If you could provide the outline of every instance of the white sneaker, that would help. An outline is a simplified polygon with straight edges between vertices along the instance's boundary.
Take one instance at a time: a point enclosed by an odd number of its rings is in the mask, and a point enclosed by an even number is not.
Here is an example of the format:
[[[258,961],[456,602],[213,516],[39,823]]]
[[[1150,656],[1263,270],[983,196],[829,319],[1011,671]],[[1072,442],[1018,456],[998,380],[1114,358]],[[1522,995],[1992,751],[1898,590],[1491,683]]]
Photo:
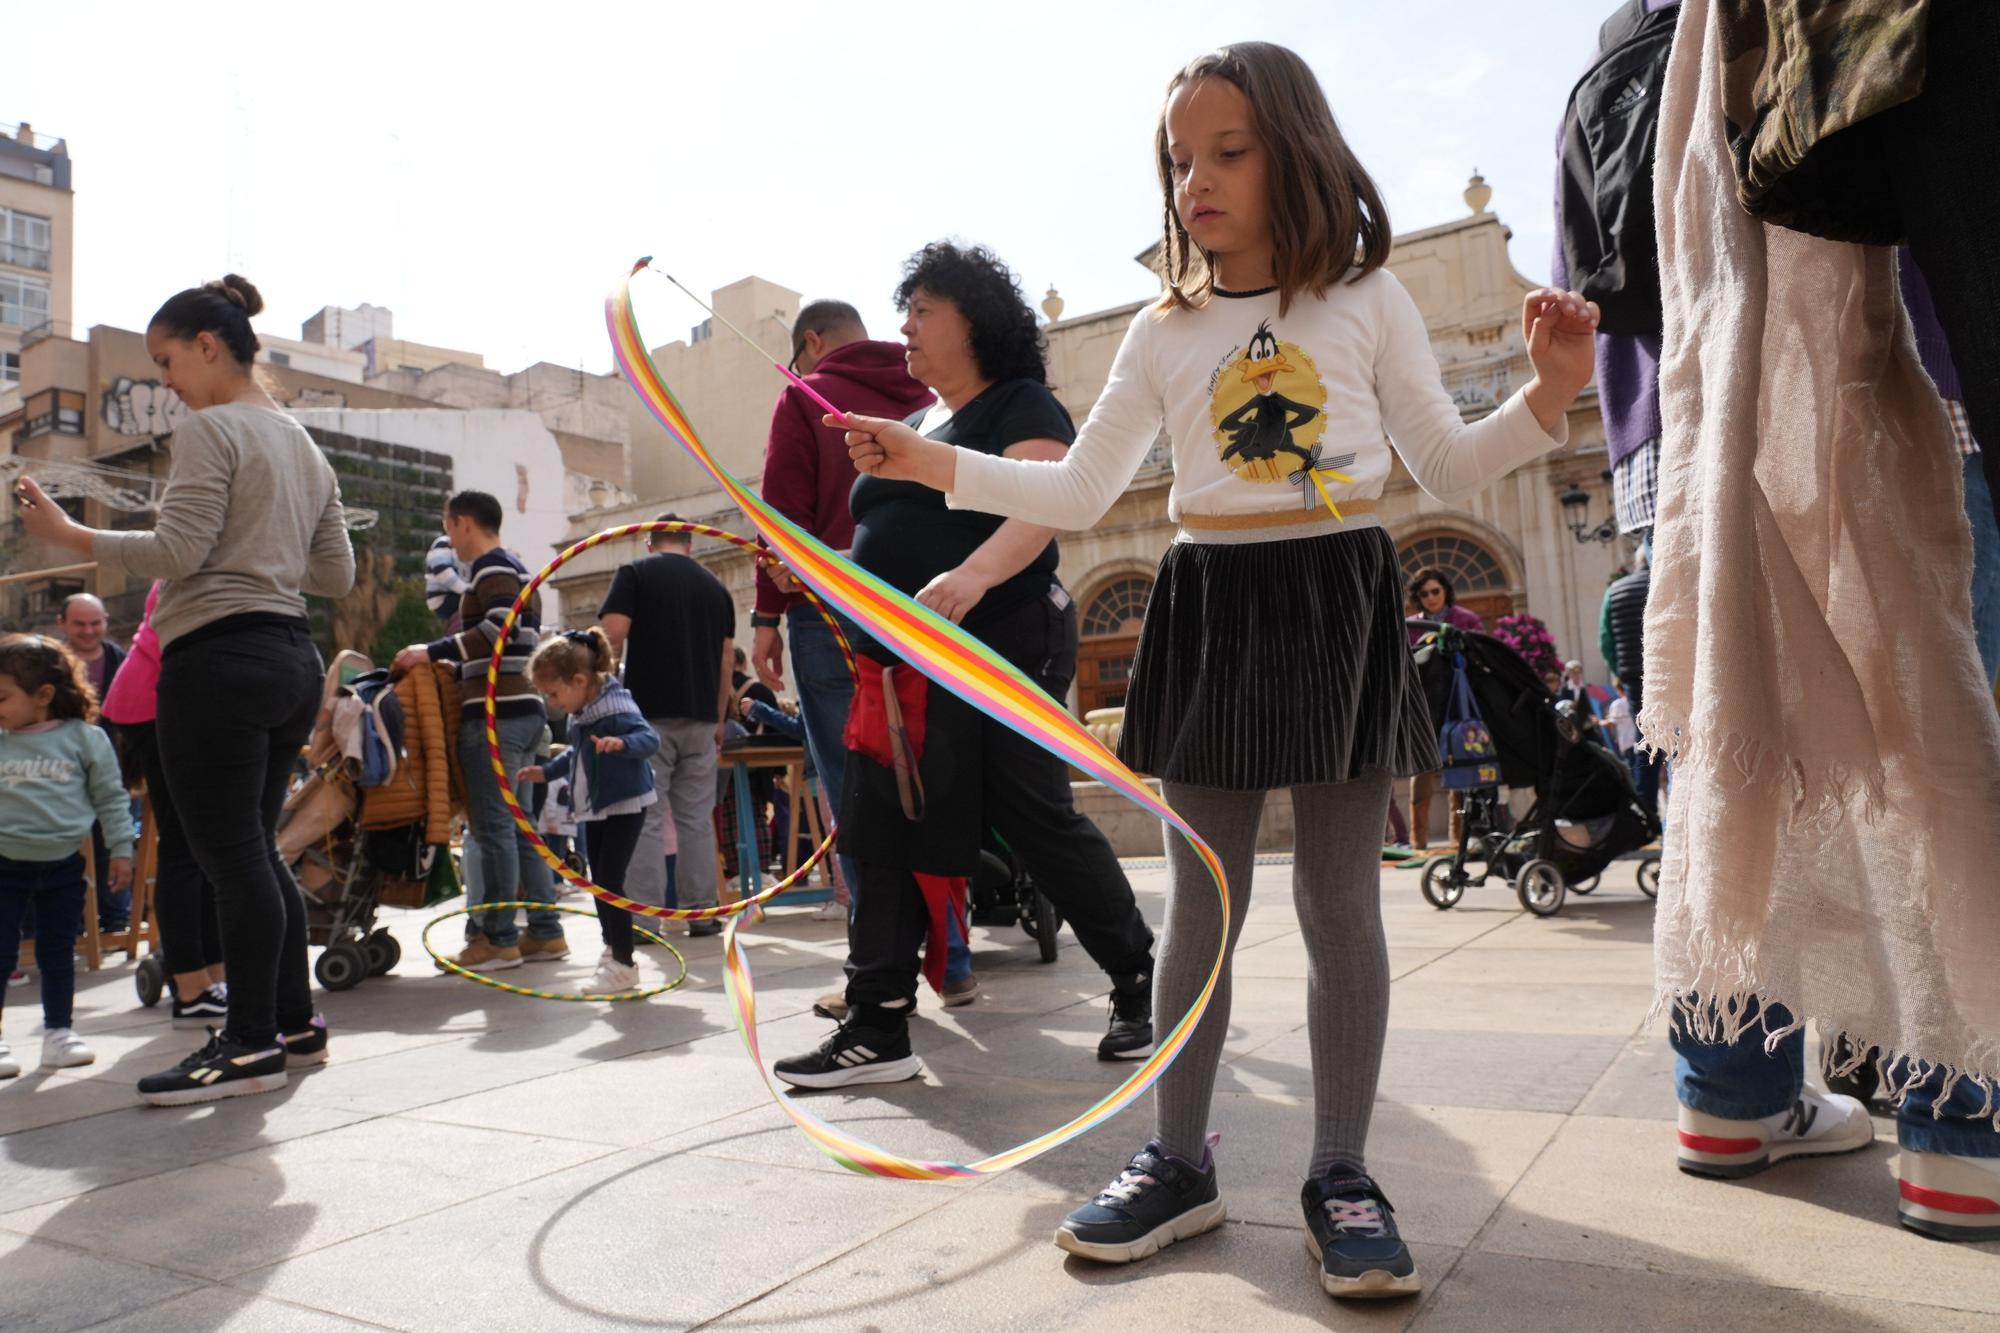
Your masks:
[[[600,961],[597,969],[585,989],[587,994],[594,995],[618,994],[636,989],[639,983],[639,973],[636,965],[624,965],[608,955]]]
[[[71,1028],[49,1030],[44,1037],[41,1062],[43,1068],[64,1068],[84,1066],[95,1062],[95,1053]]]
[[[1788,1157],[1837,1154],[1856,1151],[1874,1142],[1874,1127],[1864,1104],[1850,1096],[1829,1093],[1807,1086],[1790,1110],[1755,1120],[1733,1120],[1708,1115],[1683,1105],[1679,1109],[1679,1169],[1690,1174],[1731,1179],[1751,1176]]]
[[[21,1067],[10,1048],[4,1041],[0,1041],[0,1079],[10,1079],[18,1076],[21,1072]]]
[[[1899,1164],[1899,1220],[1902,1226],[1937,1239],[1980,1242],[2000,1239],[2000,1158],[1978,1158],[1918,1151],[1906,1147],[1901,1150]]]
[[[811,918],[816,921],[846,921],[848,917],[848,910],[846,905],[830,899],[818,907]]]

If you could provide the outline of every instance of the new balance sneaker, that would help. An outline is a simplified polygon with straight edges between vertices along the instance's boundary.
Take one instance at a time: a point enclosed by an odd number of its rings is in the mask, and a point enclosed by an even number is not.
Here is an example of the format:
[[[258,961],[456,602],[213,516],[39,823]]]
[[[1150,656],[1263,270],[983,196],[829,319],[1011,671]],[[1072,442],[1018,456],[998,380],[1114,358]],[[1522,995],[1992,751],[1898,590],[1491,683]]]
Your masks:
[[[895,1031],[862,1027],[851,1021],[843,1024],[812,1053],[780,1060],[772,1068],[776,1076],[791,1085],[811,1089],[828,1089],[860,1084],[898,1082],[919,1076],[923,1067],[921,1060],[912,1053],[906,1025]]]
[[[585,990],[585,994],[596,995],[617,994],[636,989],[639,984],[639,974],[636,964],[622,964],[608,953],[601,959]]]
[[[979,996],[979,986],[976,976],[969,974],[955,981],[948,980],[943,985],[939,995],[945,1008],[959,1007],[973,1003]]]
[[[1056,1230],[1055,1245],[1078,1256],[1105,1263],[1128,1263],[1147,1257],[1172,1244],[1211,1231],[1226,1219],[1226,1210],[1220,1198],[1212,1152],[1215,1136],[1211,1136],[1200,1165],[1169,1155],[1155,1142],[1142,1149],[1109,1185],[1086,1204],[1071,1212]]]
[[[570,951],[565,937],[561,936],[545,939],[529,935],[522,935],[518,947],[521,959],[524,963],[552,963],[568,958]]]
[[[482,936],[468,941],[465,948],[451,960],[458,967],[465,970],[485,973],[516,968],[522,965],[523,955],[518,943],[502,947],[494,945],[489,939]]]
[[[1978,1158],[1902,1149],[1899,1162],[1899,1221],[1906,1228],[1937,1239],[1976,1242],[2000,1240],[2000,1158]]]
[[[219,984],[210,986],[191,1000],[183,1001],[176,990],[173,998],[171,1015],[172,1025],[178,1028],[196,1028],[222,1024],[227,1015],[226,995]]]
[[[0,1041],[0,1079],[9,1079],[17,1077],[21,1072],[21,1066],[8,1045],[5,1041]]]
[[[1875,1129],[1864,1105],[1852,1097],[1826,1093],[1807,1086],[1789,1110],[1754,1120],[1723,1119],[1684,1106],[1679,1107],[1678,1166],[1685,1173],[1716,1178],[1735,1179],[1754,1175],[1789,1157],[1840,1154],[1859,1150],[1872,1143]]]
[[[812,1007],[814,1014],[838,1022],[845,1022],[849,1013],[849,1007],[844,990],[827,993],[817,998]]]
[[[66,1068],[84,1066],[95,1062],[96,1056],[89,1046],[70,1028],[47,1030],[43,1040],[41,1062],[42,1068]]]
[[[1335,1163],[1324,1176],[1306,1182],[1302,1191],[1307,1249],[1321,1265],[1321,1286],[1335,1297],[1360,1299],[1385,1298],[1419,1293],[1421,1287],[1414,1260],[1398,1232],[1389,1200],[1369,1175],[1344,1163]]]
[[[285,1065],[288,1070],[312,1067],[326,1063],[329,1054],[327,1025],[323,1015],[315,1012],[309,1022],[293,1031],[280,1031],[279,1040],[285,1051]]]
[[[1111,1016],[1106,1036],[1100,1042],[1097,1054],[1100,1061],[1137,1060],[1149,1057],[1155,1050],[1149,975],[1143,975],[1115,984],[1110,1000]]]
[[[287,1085],[285,1048],[274,1039],[268,1046],[255,1048],[237,1043],[211,1027],[209,1041],[171,1070],[140,1079],[137,1091],[147,1103],[158,1106],[178,1106],[278,1090]]]

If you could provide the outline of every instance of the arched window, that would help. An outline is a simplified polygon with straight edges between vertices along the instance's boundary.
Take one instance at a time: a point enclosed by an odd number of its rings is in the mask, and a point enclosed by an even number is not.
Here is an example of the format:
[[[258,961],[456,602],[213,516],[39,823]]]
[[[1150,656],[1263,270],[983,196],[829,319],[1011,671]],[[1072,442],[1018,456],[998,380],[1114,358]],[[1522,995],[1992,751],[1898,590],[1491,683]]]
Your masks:
[[[1507,574],[1496,557],[1475,539],[1456,532],[1446,531],[1421,535],[1402,545],[1398,557],[1406,586],[1422,569],[1437,568],[1451,582],[1456,602],[1481,615],[1489,624],[1499,616],[1513,613],[1515,606]]]
[[[1138,574],[1117,578],[1100,590],[1085,609],[1081,619],[1081,634],[1084,639],[1137,635],[1144,616],[1153,582],[1150,578]]]

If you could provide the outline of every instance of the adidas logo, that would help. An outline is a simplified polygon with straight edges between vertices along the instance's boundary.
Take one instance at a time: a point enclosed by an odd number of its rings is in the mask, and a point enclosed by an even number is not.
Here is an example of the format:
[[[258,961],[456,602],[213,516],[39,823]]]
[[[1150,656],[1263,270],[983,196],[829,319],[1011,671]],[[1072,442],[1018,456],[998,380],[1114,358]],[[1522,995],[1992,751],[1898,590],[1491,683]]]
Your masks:
[[[1619,115],[1631,110],[1646,101],[1650,96],[1650,89],[1643,79],[1634,74],[1625,86],[1605,108],[1605,115]]]
[[[865,1046],[856,1046],[837,1053],[833,1059],[844,1067],[851,1067],[874,1060],[877,1054]]]

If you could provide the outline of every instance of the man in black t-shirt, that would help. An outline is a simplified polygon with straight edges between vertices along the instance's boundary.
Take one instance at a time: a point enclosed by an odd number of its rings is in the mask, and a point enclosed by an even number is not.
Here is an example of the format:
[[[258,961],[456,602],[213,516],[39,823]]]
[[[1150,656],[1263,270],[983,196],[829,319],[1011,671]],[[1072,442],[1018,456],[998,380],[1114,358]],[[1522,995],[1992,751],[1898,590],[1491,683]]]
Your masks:
[[[712,907],[717,901],[715,833],[713,823],[717,760],[732,691],[734,603],[723,583],[692,558],[689,533],[653,533],[649,556],[620,567],[598,615],[602,628],[625,661],[624,683],[662,742],[653,759],[657,789],[671,810],[678,837],[676,896],[680,908]],[[691,936],[720,934],[719,920],[690,922]],[[658,848],[661,814],[657,806],[648,811],[650,843]],[[656,522],[678,522],[676,515],[664,514]]]

